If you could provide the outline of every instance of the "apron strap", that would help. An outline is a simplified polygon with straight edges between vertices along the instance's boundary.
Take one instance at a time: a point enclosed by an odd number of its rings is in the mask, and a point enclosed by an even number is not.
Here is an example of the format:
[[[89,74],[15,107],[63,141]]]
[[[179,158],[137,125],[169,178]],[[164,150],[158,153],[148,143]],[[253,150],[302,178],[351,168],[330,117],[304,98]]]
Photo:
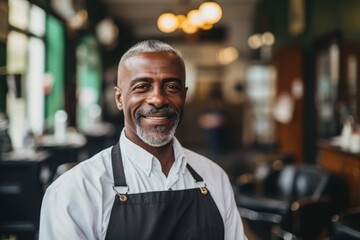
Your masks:
[[[190,172],[193,177],[196,181],[197,182],[203,182],[203,178],[188,164],[187,163],[187,168]]]
[[[127,187],[124,171],[122,158],[121,155],[119,142],[114,146],[113,146],[111,151],[112,159],[112,165],[114,180],[114,186],[122,186]]]

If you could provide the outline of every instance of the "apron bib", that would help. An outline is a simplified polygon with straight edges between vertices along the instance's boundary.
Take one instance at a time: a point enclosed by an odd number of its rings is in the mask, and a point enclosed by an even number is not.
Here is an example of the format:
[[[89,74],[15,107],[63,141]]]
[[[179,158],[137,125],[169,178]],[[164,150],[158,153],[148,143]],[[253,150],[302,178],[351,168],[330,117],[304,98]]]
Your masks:
[[[131,194],[127,194],[128,187],[126,182],[119,144],[112,148],[112,162],[115,186],[113,187],[116,193],[111,213],[106,236],[106,240],[178,240],[220,240],[224,239],[224,227],[222,218],[218,209],[213,199],[203,183],[203,179],[188,165],[186,166],[194,178],[199,187],[194,189],[161,191]]]

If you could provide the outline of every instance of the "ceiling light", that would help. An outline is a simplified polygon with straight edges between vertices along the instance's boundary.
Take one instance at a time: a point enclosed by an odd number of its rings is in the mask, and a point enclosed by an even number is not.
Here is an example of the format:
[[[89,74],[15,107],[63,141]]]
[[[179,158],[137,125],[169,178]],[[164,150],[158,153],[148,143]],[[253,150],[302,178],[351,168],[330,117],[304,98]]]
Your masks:
[[[182,29],[185,33],[190,34],[192,34],[196,32],[197,31],[197,27],[192,25],[190,21],[187,18],[183,23]]]
[[[117,37],[118,37],[119,31],[119,30],[113,21],[114,20],[108,19],[104,19],[98,23],[95,29],[96,31],[97,36],[100,42],[105,45],[110,45],[115,42]]]
[[[79,28],[84,27],[88,19],[88,13],[85,9],[78,11],[70,20],[68,24],[71,28],[76,29],[81,29]]]
[[[217,59],[219,63],[225,65],[230,63],[233,62],[238,59],[239,54],[237,49],[234,47],[227,47],[220,50],[217,55]]]
[[[204,20],[205,21],[208,23],[214,24],[220,20],[222,16],[222,10],[220,6],[220,5],[215,2],[211,1],[207,1],[207,2],[202,3],[199,8],[199,10],[201,13]]]
[[[270,32],[266,32],[262,34],[261,39],[263,44],[267,46],[270,46],[274,44],[275,40],[274,35]]]
[[[203,3],[202,3],[198,9],[194,9],[190,11],[186,15],[178,15],[176,16],[172,13],[165,13],[159,16],[157,23],[158,27],[161,31],[166,33],[170,33],[174,31],[178,28],[183,30],[185,33],[190,34],[195,33],[198,29],[207,30],[211,29],[215,23],[221,19],[222,15],[222,10],[219,4],[213,1],[208,1]]]
[[[262,42],[261,35],[259,34],[255,34],[251,36],[250,36],[248,40],[248,44],[251,49],[257,49],[261,47],[262,46]]]
[[[163,14],[159,16],[157,23],[158,27],[161,31],[166,33],[170,33],[174,31],[178,28],[178,20],[176,16],[172,13],[163,13]]]
[[[203,22],[202,16],[199,10],[195,9],[188,12],[187,17],[189,21],[192,25],[196,27],[201,27],[199,26],[203,25],[204,20]]]
[[[183,28],[183,24],[186,20],[186,16],[184,15],[180,15],[182,14],[176,16],[178,21],[178,28],[181,29]]]

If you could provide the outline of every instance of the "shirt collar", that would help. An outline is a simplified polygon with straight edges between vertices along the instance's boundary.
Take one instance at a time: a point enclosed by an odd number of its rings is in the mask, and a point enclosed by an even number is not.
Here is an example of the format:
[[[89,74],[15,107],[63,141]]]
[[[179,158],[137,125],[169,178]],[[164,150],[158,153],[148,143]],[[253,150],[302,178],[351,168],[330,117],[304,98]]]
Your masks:
[[[123,129],[120,136],[120,146],[123,158],[124,157],[136,165],[149,176],[151,173],[153,165],[153,161],[159,161],[153,155],[128,139],[125,134],[125,129]],[[171,172],[176,173],[181,171],[184,175],[186,168],[187,160],[183,149],[181,145],[178,140],[174,137],[173,141],[173,145],[175,162],[174,161]]]
[[[174,170],[177,170],[174,172],[180,172],[180,170],[183,175],[185,172],[187,163],[187,159],[185,153],[184,154],[184,149],[181,145],[179,141],[174,137],[173,141],[173,145],[175,161],[173,166]]]

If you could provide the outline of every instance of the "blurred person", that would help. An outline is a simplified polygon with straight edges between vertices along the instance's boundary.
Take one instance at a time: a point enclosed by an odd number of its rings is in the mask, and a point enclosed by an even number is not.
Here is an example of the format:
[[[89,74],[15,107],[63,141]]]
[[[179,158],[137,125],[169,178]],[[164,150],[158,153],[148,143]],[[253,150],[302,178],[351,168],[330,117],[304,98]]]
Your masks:
[[[207,151],[214,156],[217,156],[225,153],[227,149],[228,141],[228,137],[226,133],[226,124],[227,118],[224,106],[223,100],[222,100],[220,91],[217,89],[213,89],[210,94],[205,111],[200,115],[198,119],[198,123],[205,132],[206,141],[207,147]]]
[[[134,46],[123,55],[119,63],[117,85],[115,89],[115,100],[118,109],[124,113],[124,126],[117,144],[100,152],[91,158],[82,162],[61,176],[47,188],[42,205],[39,236],[40,240],[72,239],[122,239],[131,240],[152,239],[156,240],[167,239],[215,239],[240,240],[245,239],[242,222],[235,202],[232,188],[226,173],[212,161],[183,147],[174,136],[176,129],[182,118],[187,88],[185,84],[185,69],[183,59],[170,45],[154,40],[147,40]]]

